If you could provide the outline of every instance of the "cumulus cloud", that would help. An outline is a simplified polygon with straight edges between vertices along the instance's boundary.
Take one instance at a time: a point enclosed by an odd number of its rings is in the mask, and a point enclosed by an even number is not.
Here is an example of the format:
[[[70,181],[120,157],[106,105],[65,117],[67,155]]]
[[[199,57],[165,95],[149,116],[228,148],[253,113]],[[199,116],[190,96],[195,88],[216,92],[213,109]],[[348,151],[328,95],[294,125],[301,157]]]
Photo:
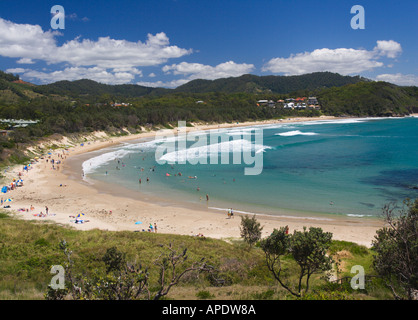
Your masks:
[[[377,46],[373,49],[376,51],[381,55],[383,56],[387,56],[389,58],[396,58],[402,51],[401,45],[399,43],[392,40],[387,41],[383,40],[381,41],[377,41]]]
[[[8,69],[4,72],[8,73],[12,73],[14,74],[18,73],[22,73],[26,71],[26,69],[22,68],[11,68],[9,69]]]
[[[190,81],[191,80],[183,79],[176,79],[178,80],[166,81],[165,82],[163,81],[147,82],[145,81],[135,83],[142,86],[150,87],[154,87],[175,88],[186,83]]]
[[[408,74],[406,75],[399,73],[395,73],[397,74],[382,74],[377,76],[375,80],[389,82],[397,85],[404,86],[418,86],[418,76],[412,74]]]
[[[55,31],[54,32],[48,31],[44,32],[39,25],[21,24],[17,24],[0,18],[0,55],[12,58],[20,58],[21,63],[31,61],[34,59],[38,59],[48,61],[50,56],[54,54],[53,50],[56,46],[55,36],[59,35],[59,33]]]
[[[163,82],[164,81],[146,82],[138,82],[137,84],[150,87],[161,87],[174,88],[195,79],[201,79],[212,80],[220,78],[232,77],[236,77],[250,72],[254,69],[254,65],[250,64],[239,64],[229,60],[228,62],[222,63],[215,66],[206,65],[198,63],[192,63],[184,62],[177,64],[165,65],[162,69],[165,74],[178,75],[186,76],[185,78]]]
[[[0,18],[0,56],[19,59],[16,63],[23,64],[33,64],[38,60],[51,64],[59,64],[63,63],[72,67],[54,73],[30,72],[33,76],[37,74],[43,82],[49,79],[56,81],[50,77],[53,75],[58,76],[69,75],[71,79],[85,70],[101,71],[93,74],[101,78],[119,82],[121,78],[130,79],[139,74],[136,67],[155,66],[165,63],[170,59],[177,58],[190,54],[193,50],[171,45],[168,37],[163,31],[154,35],[148,34],[145,42],[139,41],[135,42],[113,39],[109,37],[100,37],[97,41],[77,38],[58,45],[55,37],[62,35],[56,31],[43,31],[39,25],[19,24]]]
[[[83,79],[90,79],[101,83],[114,84],[122,84],[131,82],[135,78],[135,74],[131,71],[132,72],[122,71],[114,71],[116,70],[109,71],[103,68],[99,67],[92,67],[88,68],[84,67],[68,67],[63,70],[61,70],[50,72],[43,72],[29,69],[24,71],[23,76],[29,79],[37,79],[44,83],[49,83],[63,80],[67,80],[71,81]]]
[[[15,61],[19,64],[35,64],[35,61],[31,60],[33,59],[27,58],[23,58],[21,59],[17,60],[19,61]]]
[[[295,75],[316,72],[325,71],[336,72],[345,75],[358,73],[380,67],[385,64],[377,59],[382,56],[390,58],[395,58],[402,50],[400,44],[392,40],[386,41],[377,41],[377,46],[372,50],[346,48],[328,49],[330,48],[317,49],[311,52],[307,52],[295,54],[287,58],[274,58],[269,61],[263,66],[262,71],[269,71],[275,73],[283,73],[286,75]]]
[[[61,47],[57,47],[54,55],[48,58],[50,63],[55,63],[66,62],[76,66],[88,66],[95,65],[100,67],[115,68],[119,68],[137,66],[154,66],[166,62],[172,58],[177,58],[185,55],[191,53],[191,50],[182,49],[176,46],[169,46],[169,40],[164,32],[155,35],[149,34],[146,42],[132,42],[124,40],[116,40],[109,37],[102,37],[95,41],[87,39],[80,41],[76,39],[64,43]]]
[[[238,64],[232,61],[228,61],[217,65],[215,67],[198,63],[191,63],[183,62],[179,64],[167,65],[162,68],[163,71],[167,73],[172,73],[175,75],[183,75],[188,76],[188,80],[199,79],[203,79],[212,80],[220,78],[230,77],[234,77],[242,75],[251,72],[254,68],[254,64]]]

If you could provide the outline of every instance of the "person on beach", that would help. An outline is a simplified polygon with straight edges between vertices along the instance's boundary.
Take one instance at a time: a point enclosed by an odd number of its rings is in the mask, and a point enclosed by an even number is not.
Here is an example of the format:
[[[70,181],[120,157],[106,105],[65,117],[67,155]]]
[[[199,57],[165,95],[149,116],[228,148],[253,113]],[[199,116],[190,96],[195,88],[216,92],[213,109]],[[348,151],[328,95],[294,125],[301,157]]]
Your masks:
[[[156,234],[157,232],[157,225],[158,224],[154,223],[154,230]]]
[[[207,193],[206,196],[206,201],[209,201],[209,197]]]
[[[231,207],[230,212],[230,217],[233,218],[234,216],[233,210]]]
[[[49,210],[47,206],[45,207],[46,215],[48,215],[48,212]]]
[[[227,214],[229,220],[231,217],[231,209],[228,209],[228,213]]]

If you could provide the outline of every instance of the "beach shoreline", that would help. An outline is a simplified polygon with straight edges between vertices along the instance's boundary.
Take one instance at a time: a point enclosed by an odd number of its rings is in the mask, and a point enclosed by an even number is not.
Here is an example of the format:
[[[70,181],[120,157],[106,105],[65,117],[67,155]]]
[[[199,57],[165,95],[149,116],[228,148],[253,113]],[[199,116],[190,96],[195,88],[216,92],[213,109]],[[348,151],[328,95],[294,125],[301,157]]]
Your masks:
[[[240,212],[233,218],[228,219],[226,212],[211,209],[209,200],[207,207],[183,205],[179,203],[169,203],[142,194],[134,195],[117,195],[101,190],[83,180],[80,171],[74,172],[67,164],[78,156],[91,156],[90,152],[102,150],[107,147],[112,147],[125,142],[155,137],[156,131],[125,136],[99,139],[74,146],[65,151],[57,148],[51,158],[63,160],[53,169],[48,159],[39,159],[28,172],[22,172],[22,166],[16,166],[8,174],[8,178],[16,177],[20,171],[25,184],[4,195],[13,199],[8,210],[13,211],[18,218],[30,220],[48,220],[82,230],[99,229],[113,231],[139,231],[148,229],[149,224],[158,224],[158,233],[178,234],[194,236],[198,234],[219,239],[229,239],[240,238]],[[256,219],[264,226],[263,237],[267,236],[276,228],[288,225],[291,230],[303,230],[303,227],[321,227],[324,231],[333,232],[333,239],[353,242],[370,247],[376,231],[383,226],[383,221],[376,219],[337,217],[333,219],[311,219],[304,217],[269,216],[260,214]],[[344,119],[333,117],[318,117],[316,118],[295,118],[239,123],[213,124],[201,124],[186,128],[186,132],[202,130],[306,121]],[[84,213],[83,219],[88,222],[78,224],[74,223],[76,215]],[[40,217],[39,212],[44,213],[48,206],[48,216]],[[174,132],[176,129],[165,129]],[[32,205],[35,210],[29,210]]]

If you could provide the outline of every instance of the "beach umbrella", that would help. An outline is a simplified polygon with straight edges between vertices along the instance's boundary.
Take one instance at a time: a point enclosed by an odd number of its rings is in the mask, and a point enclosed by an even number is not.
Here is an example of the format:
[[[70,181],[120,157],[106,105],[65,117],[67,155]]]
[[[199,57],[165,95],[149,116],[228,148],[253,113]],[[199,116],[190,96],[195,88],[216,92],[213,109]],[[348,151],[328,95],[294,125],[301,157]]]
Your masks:
[[[141,221],[137,221],[137,222],[134,223],[136,224],[142,224],[142,222]]]
[[[85,215],[84,213],[81,213],[77,215],[77,218],[81,217]]]
[[[9,198],[4,201],[5,202],[12,202],[12,200],[13,199]]]

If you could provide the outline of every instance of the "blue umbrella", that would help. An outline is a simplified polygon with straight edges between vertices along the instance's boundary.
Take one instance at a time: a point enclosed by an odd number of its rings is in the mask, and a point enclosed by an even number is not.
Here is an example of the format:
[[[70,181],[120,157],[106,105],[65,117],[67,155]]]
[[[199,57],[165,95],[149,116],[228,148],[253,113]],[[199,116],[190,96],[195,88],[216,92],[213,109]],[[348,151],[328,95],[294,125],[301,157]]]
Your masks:
[[[77,218],[85,215],[83,214],[85,213],[81,213],[77,215]]]
[[[137,222],[134,223],[136,224],[142,224],[142,222],[141,221],[137,221]]]

